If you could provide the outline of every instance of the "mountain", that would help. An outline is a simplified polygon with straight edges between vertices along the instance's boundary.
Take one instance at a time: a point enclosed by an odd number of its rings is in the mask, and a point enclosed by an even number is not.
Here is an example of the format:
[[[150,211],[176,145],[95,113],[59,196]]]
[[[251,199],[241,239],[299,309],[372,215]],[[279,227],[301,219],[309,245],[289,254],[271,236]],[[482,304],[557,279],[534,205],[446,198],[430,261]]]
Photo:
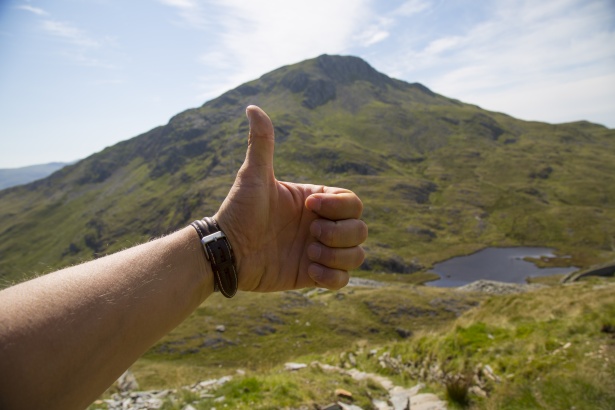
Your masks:
[[[7,283],[118,250],[187,225],[193,219],[213,214],[227,193],[245,154],[248,126],[244,111],[248,104],[259,104],[272,118],[276,133],[275,173],[278,179],[346,187],[358,193],[365,205],[364,218],[370,229],[363,275],[387,272],[402,280],[440,260],[489,246],[539,245],[557,248],[563,256],[548,263],[583,267],[614,258],[615,218],[615,131],[596,124],[581,122],[557,125],[523,121],[437,94],[421,84],[396,80],[374,70],[369,64],[357,57],[325,55],[278,69],[229,91],[201,106],[178,114],[167,123],[64,168],[45,179],[0,191],[0,277]]]
[[[46,177],[56,171],[69,164],[68,163],[56,162],[34,165],[24,167],[0,169],[0,190],[10,187],[24,184]]]

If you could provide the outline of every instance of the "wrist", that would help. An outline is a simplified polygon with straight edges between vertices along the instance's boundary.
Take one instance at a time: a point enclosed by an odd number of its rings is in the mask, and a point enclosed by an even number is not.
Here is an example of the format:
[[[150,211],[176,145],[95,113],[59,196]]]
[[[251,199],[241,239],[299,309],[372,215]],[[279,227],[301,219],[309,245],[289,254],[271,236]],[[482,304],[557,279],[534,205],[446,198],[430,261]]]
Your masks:
[[[213,217],[206,217],[200,220],[196,220],[191,223],[199,238],[203,249],[203,254],[208,262],[213,273],[214,287],[214,291],[218,291],[227,298],[231,298],[236,294],[238,287],[238,280],[236,264],[233,248],[226,235]]]
[[[189,252],[190,267],[190,271],[195,273],[198,285],[195,288],[200,290],[199,299],[199,303],[205,300],[210,294],[214,292],[214,275],[210,265],[204,256],[198,233],[190,225],[180,231],[184,236],[187,244],[186,247]]]

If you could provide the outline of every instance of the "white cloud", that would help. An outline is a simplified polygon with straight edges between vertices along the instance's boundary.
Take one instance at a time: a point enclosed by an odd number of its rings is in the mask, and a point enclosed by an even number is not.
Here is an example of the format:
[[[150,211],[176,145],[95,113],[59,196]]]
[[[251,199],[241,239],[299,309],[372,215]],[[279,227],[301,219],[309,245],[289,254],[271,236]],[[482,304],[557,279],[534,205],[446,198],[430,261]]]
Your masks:
[[[612,121],[615,108],[613,101],[613,93],[615,89],[615,73],[584,78],[573,79],[568,82],[553,81],[548,83],[534,84],[535,83],[524,84],[508,90],[504,93],[486,90],[473,96],[470,92],[467,98],[474,102],[478,102],[482,106],[491,110],[506,112],[522,119],[544,121],[555,123],[568,122],[586,119],[613,127]]]
[[[20,5],[16,7],[16,8],[27,11],[40,16],[48,15],[50,13],[48,13],[44,10],[40,8],[35,7],[28,5]]]
[[[454,48],[459,45],[462,40],[462,38],[458,36],[452,36],[450,37],[445,37],[434,40],[426,47],[425,52],[427,54],[439,54],[443,52]]]
[[[290,2],[282,0],[273,0],[257,2],[245,2],[241,0],[212,0],[202,9],[210,14],[210,19],[217,22],[216,32],[211,34],[216,38],[209,38],[207,51],[203,52],[199,60],[205,66],[207,73],[201,79],[202,97],[213,98],[221,87],[230,88],[257,77],[275,68],[326,53],[334,54],[347,52],[360,30],[366,26],[370,18],[368,0],[357,1],[343,0],[332,2],[328,0],[315,0],[308,2]],[[375,31],[369,41],[381,41],[387,35],[382,31]]]
[[[608,94],[615,95],[615,84],[610,76],[615,69],[615,7],[607,0],[573,0],[537,2],[512,0],[490,3],[489,7],[476,11],[475,16],[483,14],[482,19],[469,23],[462,18],[458,19],[459,25],[455,26],[456,20],[450,19],[452,26],[443,24],[435,27],[445,32],[437,37],[436,29],[422,44],[413,40],[438,21],[422,21],[417,18],[405,23],[417,25],[416,30],[403,33],[408,48],[394,57],[387,56],[390,67],[387,71],[400,75],[409,81],[420,81],[437,92],[459,99],[527,118],[565,118],[557,112],[573,113],[573,106],[580,112],[584,112],[578,101],[585,101],[588,105],[597,94],[601,94],[602,108],[596,111],[610,110],[611,117],[615,117],[615,100],[606,98]]]
[[[427,1],[423,0],[410,0],[405,2],[394,11],[393,14],[402,17],[408,17],[422,12],[430,8],[432,4]]]
[[[206,16],[204,12],[204,8],[207,4],[207,2],[203,0],[158,0],[162,4],[175,8],[180,19],[178,23],[181,26],[187,26],[194,29],[204,29],[211,21]]]
[[[393,22],[393,20],[389,18],[378,18],[376,22],[372,25],[368,25],[361,33],[357,35],[356,40],[364,47],[368,47],[378,43],[384,40],[390,36],[389,28]]]
[[[63,39],[75,45],[86,47],[99,47],[99,42],[91,38],[84,32],[68,23],[52,20],[43,20],[42,28],[47,32],[55,36]]]
[[[189,0],[160,0],[161,3],[167,5],[181,9],[194,9],[197,7],[197,3],[195,1]]]

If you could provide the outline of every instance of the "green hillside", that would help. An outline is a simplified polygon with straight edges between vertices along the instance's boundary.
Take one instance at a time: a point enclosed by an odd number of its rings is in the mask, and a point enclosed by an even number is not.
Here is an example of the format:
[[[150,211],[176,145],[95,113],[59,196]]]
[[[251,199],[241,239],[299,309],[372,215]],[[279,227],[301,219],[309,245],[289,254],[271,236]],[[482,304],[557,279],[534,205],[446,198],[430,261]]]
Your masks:
[[[389,378],[397,385],[409,387],[425,383],[424,393],[430,391],[449,401],[449,408],[528,410],[545,409],[609,410],[615,402],[615,280],[595,278],[588,282],[550,287],[523,294],[491,295],[400,284],[381,287],[348,287],[336,292],[307,290],[274,294],[241,293],[231,304],[218,294],[205,303],[187,320],[153,347],[132,368],[141,390],[177,388],[177,392],[164,398],[164,409],[182,409],[189,404],[197,409],[225,408],[240,409],[319,409],[341,399],[334,394],[338,387],[353,393],[352,403],[364,409],[373,409],[372,399],[387,400],[387,391],[377,383],[368,380],[358,381],[344,374],[324,372],[315,362],[349,370],[353,369]],[[192,386],[199,382],[229,376],[232,380],[203,397],[179,386]],[[294,373],[284,369],[286,362],[305,363],[307,367]],[[480,387],[479,394],[467,392],[468,388]],[[119,390],[113,386],[104,398]]]
[[[433,262],[491,245],[548,245],[573,258],[553,262],[584,267],[613,258],[615,229],[615,131],[585,122],[557,125],[523,121],[435,94],[425,87],[389,78],[356,57],[324,56],[281,68],[243,85],[197,108],[180,113],[163,126],[103,150],[43,180],[24,186],[0,191],[0,276],[5,284],[117,250],[179,228],[195,218],[214,213],[224,197],[245,154],[247,123],[243,111],[248,104],[258,104],[270,114],[276,128],[276,174],[279,180],[307,181],[350,188],[359,194],[365,205],[364,218],[371,229],[365,270],[371,272],[407,273],[427,269]]]

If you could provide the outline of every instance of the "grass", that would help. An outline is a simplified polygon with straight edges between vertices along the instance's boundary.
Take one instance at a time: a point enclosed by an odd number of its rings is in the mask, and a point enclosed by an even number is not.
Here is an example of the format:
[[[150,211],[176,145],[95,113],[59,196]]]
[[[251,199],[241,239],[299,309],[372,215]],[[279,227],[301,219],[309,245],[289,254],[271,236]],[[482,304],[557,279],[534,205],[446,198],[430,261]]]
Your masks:
[[[225,405],[239,409],[265,409],[321,406],[341,399],[335,396],[335,388],[351,391],[354,404],[370,409],[372,397],[386,400],[387,392],[374,381],[357,381],[343,374],[326,372],[312,365],[292,373],[282,367],[288,361],[310,364],[315,361],[345,368],[352,362],[362,371],[384,375],[398,385],[410,387],[420,382],[427,383],[423,392],[430,391],[449,401],[450,408],[490,409],[611,409],[615,399],[615,341],[609,327],[615,314],[615,279],[593,279],[571,285],[556,285],[528,293],[502,296],[463,293],[453,290],[402,285],[381,289],[345,289],[339,292],[318,292],[284,295],[243,295],[232,305],[211,300],[135,364],[133,369],[142,389],[177,387],[208,379],[231,375],[233,379],[212,393],[214,397],[202,398],[187,393],[168,400],[165,408],[180,408],[189,403],[198,409]],[[212,334],[211,329],[221,323],[227,325],[223,337],[236,343],[207,348],[191,354],[160,352],[159,347],[165,345],[188,347],[174,342],[190,339],[196,333],[202,341]],[[263,324],[263,314],[272,319],[283,318],[285,324],[276,324],[276,333],[261,335],[248,331]],[[476,383],[477,376],[488,398],[478,397],[467,388]],[[402,326],[412,330],[412,335],[405,340],[394,330]],[[490,365],[496,381],[488,377],[485,365]],[[381,357],[388,357],[386,368],[381,365]]]

